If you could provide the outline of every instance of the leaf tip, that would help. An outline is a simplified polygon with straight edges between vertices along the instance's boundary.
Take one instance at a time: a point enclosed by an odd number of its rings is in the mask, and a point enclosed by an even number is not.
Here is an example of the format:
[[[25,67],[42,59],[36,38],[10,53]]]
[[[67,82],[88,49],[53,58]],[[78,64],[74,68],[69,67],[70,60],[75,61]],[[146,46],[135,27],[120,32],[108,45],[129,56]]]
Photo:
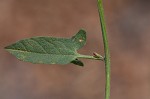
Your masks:
[[[7,50],[9,47],[10,46],[7,46],[3,48]]]
[[[8,46],[4,47],[5,50],[9,52],[10,52],[10,46]]]
[[[79,31],[80,32],[86,33],[86,31],[85,30],[81,28]]]
[[[77,48],[78,49],[79,49],[85,45],[86,43],[86,32],[82,29],[80,29],[76,35],[75,35],[71,38],[73,42],[74,42]]]

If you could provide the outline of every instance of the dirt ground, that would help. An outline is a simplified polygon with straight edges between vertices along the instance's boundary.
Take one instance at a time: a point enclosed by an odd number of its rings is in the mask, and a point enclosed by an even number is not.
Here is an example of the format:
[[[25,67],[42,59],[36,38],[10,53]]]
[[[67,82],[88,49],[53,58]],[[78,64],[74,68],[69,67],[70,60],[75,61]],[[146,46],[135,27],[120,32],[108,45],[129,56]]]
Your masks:
[[[80,53],[92,55],[93,52],[98,52],[103,54],[103,49],[101,33],[97,8],[96,0],[24,0],[0,0],[0,99],[104,99],[105,72],[104,70],[105,68],[103,63],[98,61],[87,60],[83,59],[85,66],[83,67],[79,67],[72,64],[64,65],[48,65],[34,64],[23,62],[18,60],[13,56],[4,50],[4,47],[21,39],[29,37],[38,36],[49,36],[66,37],[70,37],[76,33],[81,27],[87,31],[87,42],[86,46],[79,51]],[[150,29],[150,0],[103,0],[104,2],[105,12],[109,42],[111,50],[111,99],[150,99]]]

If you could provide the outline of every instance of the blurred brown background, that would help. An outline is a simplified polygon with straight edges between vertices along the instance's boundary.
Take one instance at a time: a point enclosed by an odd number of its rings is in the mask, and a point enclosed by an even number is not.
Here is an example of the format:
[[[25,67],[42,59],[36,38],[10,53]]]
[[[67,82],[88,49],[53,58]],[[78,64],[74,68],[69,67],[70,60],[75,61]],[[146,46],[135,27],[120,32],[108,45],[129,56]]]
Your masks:
[[[79,67],[71,64],[67,65],[36,65],[20,61],[10,54],[3,49],[4,47],[21,39],[34,36],[49,36],[66,37],[70,37],[76,33],[80,28],[84,28],[87,32],[87,45],[78,52],[85,54],[91,54],[91,56],[93,52],[98,52],[103,53],[103,49],[101,33],[99,23],[96,0],[27,0],[0,0],[0,99],[104,99],[104,92],[105,78],[104,65],[102,62],[89,60],[83,60],[85,64],[85,67]],[[107,24],[107,29],[109,37],[109,42],[111,50],[111,63],[112,61],[111,70],[111,99],[150,99],[150,29],[150,0],[104,0],[105,13]]]

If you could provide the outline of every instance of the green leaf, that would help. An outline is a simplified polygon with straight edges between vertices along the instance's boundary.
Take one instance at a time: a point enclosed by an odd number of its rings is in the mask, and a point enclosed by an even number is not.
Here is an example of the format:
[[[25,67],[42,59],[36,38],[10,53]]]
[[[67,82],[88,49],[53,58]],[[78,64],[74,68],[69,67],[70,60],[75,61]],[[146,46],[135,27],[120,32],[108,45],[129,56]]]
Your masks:
[[[27,39],[21,40],[9,46],[5,47],[6,50],[15,56],[20,60],[28,62],[36,63],[49,64],[64,64],[73,63],[77,65],[83,65],[82,61],[76,60],[79,56],[80,58],[80,54],[77,53],[77,50],[84,46],[86,42],[86,33],[84,30],[80,30],[76,35],[71,38],[63,38],[45,37],[35,37]]]
[[[72,40],[75,44],[76,49],[79,49],[83,47],[86,43],[86,32],[84,30],[80,30],[76,35],[71,38]]]
[[[76,65],[83,66],[84,66],[83,62],[77,59],[76,59],[71,62],[72,63]]]

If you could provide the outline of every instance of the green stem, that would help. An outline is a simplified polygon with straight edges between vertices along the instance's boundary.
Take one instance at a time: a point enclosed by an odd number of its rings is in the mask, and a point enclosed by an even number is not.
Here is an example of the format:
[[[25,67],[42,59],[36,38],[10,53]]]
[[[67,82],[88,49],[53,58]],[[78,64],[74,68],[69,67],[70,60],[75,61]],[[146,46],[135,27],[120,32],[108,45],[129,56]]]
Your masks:
[[[105,99],[110,99],[110,55],[108,43],[107,34],[106,29],[104,16],[104,12],[103,7],[102,0],[98,0],[98,8],[100,20],[102,33],[103,40],[104,46],[105,60],[104,58],[105,66],[106,79],[105,86]]]
[[[102,57],[96,57],[87,55],[83,55],[79,54],[78,58],[82,58],[89,59],[99,60],[104,61],[104,58]]]

